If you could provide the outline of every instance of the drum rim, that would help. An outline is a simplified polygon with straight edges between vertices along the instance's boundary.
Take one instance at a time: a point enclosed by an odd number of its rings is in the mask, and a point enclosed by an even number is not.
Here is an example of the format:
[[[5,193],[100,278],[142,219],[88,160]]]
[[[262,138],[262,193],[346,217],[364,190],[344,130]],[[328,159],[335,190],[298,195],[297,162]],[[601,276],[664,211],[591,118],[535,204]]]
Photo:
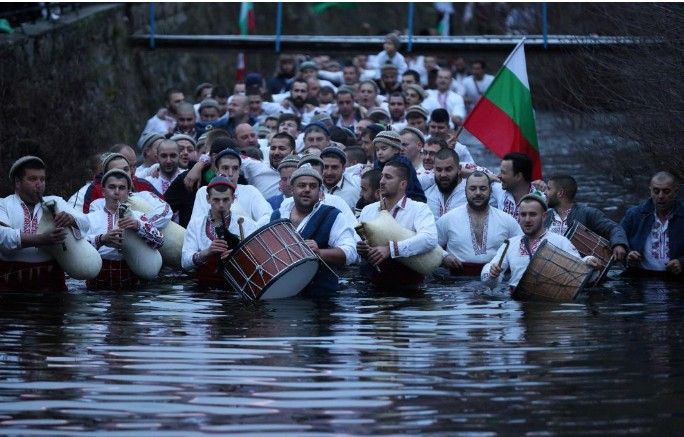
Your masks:
[[[315,257],[304,258],[289,266],[278,274],[278,276],[282,276],[288,273],[293,269],[308,261],[313,261],[318,264],[318,268],[316,272],[312,278],[307,284],[304,288],[310,284],[313,280],[321,267],[321,263],[319,259]],[[242,296],[244,298],[251,302],[260,301],[262,297],[270,287],[274,285],[277,281],[267,284],[263,289],[262,289],[257,297],[253,299],[245,292],[243,288],[237,287],[237,290]],[[296,293],[299,294],[303,289]],[[290,220],[284,219],[288,221]]]
[[[226,262],[232,258],[233,258],[235,254],[241,250],[244,246],[258,235],[260,235],[262,232],[276,224],[287,222],[292,224],[290,220],[286,218],[282,218],[270,222],[260,227],[253,232],[239,243],[232,251],[230,255],[226,258]],[[295,229],[295,234],[299,235],[296,231]]]

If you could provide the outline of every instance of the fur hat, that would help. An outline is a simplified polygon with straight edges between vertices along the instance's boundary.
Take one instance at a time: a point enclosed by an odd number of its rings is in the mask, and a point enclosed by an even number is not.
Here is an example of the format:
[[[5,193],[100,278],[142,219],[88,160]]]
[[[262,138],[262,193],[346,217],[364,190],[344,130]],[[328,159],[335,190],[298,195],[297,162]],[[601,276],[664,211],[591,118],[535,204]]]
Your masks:
[[[289,155],[284,158],[281,161],[277,168],[278,172],[279,171],[284,168],[297,168],[299,163],[299,157],[296,155]]]
[[[294,184],[295,179],[302,176],[308,176],[313,177],[318,180],[320,185],[324,183],[321,175],[309,164],[305,164],[300,167],[291,175],[290,180],[290,185]]]
[[[224,185],[230,187],[233,193],[234,193],[236,189],[236,185],[226,177],[219,175],[218,175],[211,179],[211,180],[207,186],[207,192],[212,188],[217,186]]]
[[[123,159],[127,161],[125,162],[128,162],[125,156],[119,153],[110,153],[103,157],[102,162],[102,169],[106,171],[108,165],[114,160],[119,159]]]
[[[104,187],[108,178],[111,177],[124,178],[127,180],[129,191],[132,187],[132,180],[129,174],[124,171],[120,169],[111,169],[104,174],[101,180],[102,187]],[[116,153],[111,155],[117,155]]]
[[[45,168],[46,166],[44,162],[41,158],[32,155],[28,155],[20,158],[15,161],[12,165],[9,171],[9,177],[11,181],[13,181],[15,172],[29,162],[37,162]]]

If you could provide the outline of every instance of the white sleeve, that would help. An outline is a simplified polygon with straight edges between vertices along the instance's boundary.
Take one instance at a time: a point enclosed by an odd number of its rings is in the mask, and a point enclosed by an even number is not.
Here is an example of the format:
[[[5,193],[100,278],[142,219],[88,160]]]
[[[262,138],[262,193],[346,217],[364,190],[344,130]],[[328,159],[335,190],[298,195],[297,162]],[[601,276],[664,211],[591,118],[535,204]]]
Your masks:
[[[191,220],[196,216],[203,216],[207,214],[210,209],[206,196],[207,193],[206,186],[200,188],[196,191],[191,216]]]
[[[264,217],[270,218],[273,211],[272,207],[266,200],[262,194],[255,188],[250,195],[252,198],[250,205],[250,211],[251,219],[255,222],[259,221]]]
[[[318,73],[318,77],[321,79],[327,80],[335,83],[338,85],[342,83],[343,76],[343,72],[341,71],[337,72],[333,72],[324,70],[319,70]]]
[[[356,234],[354,230],[347,221],[344,216],[338,214],[332,227],[330,233],[328,244],[330,248],[339,248],[345,253],[346,261],[346,265],[350,265],[356,263],[358,260],[358,255],[356,249]]]
[[[452,116],[458,116],[463,120],[466,115],[466,111],[464,101],[462,97],[458,94],[454,94],[456,95],[452,95],[451,101],[450,114]]]
[[[0,226],[0,251],[7,252],[16,249],[20,249],[21,243],[21,233],[19,229],[15,229],[1,225]]]
[[[65,200],[60,197],[56,197],[57,206],[59,211],[67,213],[73,216],[76,222],[74,227],[78,230],[74,232],[74,236],[78,239],[82,238],[89,233],[90,224],[85,214],[77,210],[68,204]]]
[[[506,213],[505,219],[505,223],[507,230],[508,238],[513,238],[511,237],[523,235],[523,232],[519,224],[513,217]]]
[[[193,271],[196,267],[193,261],[194,254],[203,249],[199,247],[199,238],[198,240],[199,232],[203,224],[203,220],[191,220],[188,225],[184,238],[182,249],[181,265],[184,270]]]
[[[426,206],[425,208],[420,208],[416,215],[414,222],[414,226],[416,230],[416,235],[408,239],[396,242],[390,242],[390,254],[392,258],[403,257],[408,257],[428,252],[437,246],[437,231],[434,216],[430,209]]]
[[[164,228],[169,222],[173,216],[173,212],[170,205],[153,193],[148,191],[141,191],[143,192],[138,192],[134,195],[139,195],[153,208],[145,214],[151,224],[158,229]]]
[[[497,278],[490,278],[490,270],[493,263],[498,263],[499,259],[500,259],[504,249],[505,243],[499,247],[493,259],[488,263],[484,266],[481,272],[481,281],[488,285],[490,288],[495,286],[498,283],[502,282],[504,274],[509,267],[509,261],[510,251],[507,251],[506,256],[505,256],[501,267],[502,271]]]

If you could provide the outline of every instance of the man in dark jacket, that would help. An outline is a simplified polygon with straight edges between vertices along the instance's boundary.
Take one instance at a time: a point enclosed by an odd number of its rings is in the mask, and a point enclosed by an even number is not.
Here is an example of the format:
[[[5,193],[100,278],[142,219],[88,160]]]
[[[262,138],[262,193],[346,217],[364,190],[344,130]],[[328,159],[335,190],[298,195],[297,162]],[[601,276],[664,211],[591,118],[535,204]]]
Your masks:
[[[666,172],[659,172],[652,177],[649,187],[650,198],[640,204],[629,209],[621,223],[626,233],[631,251],[627,258],[629,266],[645,271],[667,273],[681,278],[684,261],[684,204],[677,200],[678,192],[678,187],[673,175]]]
[[[627,253],[628,245],[627,238],[624,231],[618,224],[606,217],[603,212],[595,208],[584,205],[579,205],[574,202],[577,190],[577,184],[574,178],[568,175],[555,175],[548,180],[548,188],[546,192],[549,209],[546,220],[545,226],[549,231],[563,235],[577,222],[610,242],[616,261],[623,262]]]

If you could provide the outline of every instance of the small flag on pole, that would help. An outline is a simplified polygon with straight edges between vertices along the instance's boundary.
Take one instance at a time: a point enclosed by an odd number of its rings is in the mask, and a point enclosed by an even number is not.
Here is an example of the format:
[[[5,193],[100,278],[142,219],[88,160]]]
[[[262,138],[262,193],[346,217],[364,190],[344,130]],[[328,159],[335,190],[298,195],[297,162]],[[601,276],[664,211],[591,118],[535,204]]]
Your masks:
[[[239,23],[240,35],[247,35],[253,32],[255,27],[255,16],[252,2],[242,2],[240,10]],[[236,71],[236,80],[240,81],[244,80],[246,73],[246,65],[244,53],[240,52],[237,56]]]

